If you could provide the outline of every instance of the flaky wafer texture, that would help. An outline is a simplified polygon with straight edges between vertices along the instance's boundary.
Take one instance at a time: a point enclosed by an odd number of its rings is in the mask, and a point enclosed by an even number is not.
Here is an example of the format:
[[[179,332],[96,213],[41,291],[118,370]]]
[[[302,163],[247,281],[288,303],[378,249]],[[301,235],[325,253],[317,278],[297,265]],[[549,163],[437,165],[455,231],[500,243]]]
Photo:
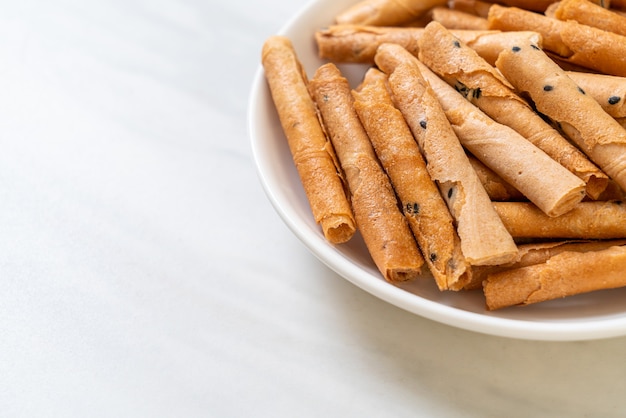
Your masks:
[[[360,63],[373,64],[377,48],[383,43],[394,43],[402,46],[414,55],[418,53],[418,41],[424,29],[423,27],[381,27],[369,25],[337,24],[316,31],[314,35],[320,58],[337,63]],[[523,43],[533,43],[541,46],[541,38],[538,33],[529,31],[518,31],[504,32],[493,30],[452,30],[452,33],[473,49],[482,57],[490,63],[493,64],[502,50]]]
[[[413,194],[418,205],[405,208],[410,209],[406,215],[410,222],[415,217],[415,233],[432,272],[442,289],[442,282],[448,289],[460,290],[469,279],[468,275],[469,265],[462,252],[461,241],[455,228],[455,223],[446,203],[440,192],[438,185],[442,181],[436,169],[437,163],[435,155],[424,152],[423,140],[416,142],[411,133],[417,129],[424,131],[422,125],[424,119],[417,120],[404,118],[410,131],[404,135],[405,144],[401,144],[398,139],[395,144],[388,144],[397,149],[402,145],[402,155],[415,154],[415,175],[411,177],[411,182],[407,184],[409,195]],[[387,77],[378,76],[378,95],[370,94],[370,98],[372,102],[380,103],[384,101],[390,112],[397,113],[397,118],[402,119],[407,109],[402,98],[392,97],[403,93],[397,84],[398,79],[392,71]],[[386,88],[382,81],[387,82],[393,95],[385,94]],[[418,97],[421,92],[413,91]],[[371,72],[370,78],[377,72]],[[407,80],[401,76],[401,82]],[[425,147],[430,151],[430,144]],[[428,158],[428,165],[424,162]]]
[[[580,87],[589,95],[594,98],[607,113],[615,118],[622,118],[626,117],[626,77],[613,76],[604,74],[572,71],[568,71],[567,75]]]
[[[370,141],[354,109],[350,86],[347,80],[334,64],[329,63],[318,68],[314,76],[310,81],[309,88],[322,116],[323,121],[347,180],[357,226],[372,258],[381,273],[389,282],[396,283],[414,280],[420,275],[424,261],[403,215],[399,209],[395,193],[389,180],[379,163]]]
[[[565,21],[574,20],[579,23],[616,33],[622,35],[626,35],[626,17],[605,8],[588,0],[560,0],[554,11],[555,18]]]
[[[463,95],[468,100],[496,121],[513,129],[586,183],[585,189],[588,195],[596,199],[608,185],[608,177],[579,150],[547,123],[520,97],[514,92],[512,87],[496,69],[452,33],[437,22],[431,22],[426,27],[418,44],[420,60]]]
[[[262,62],[272,97],[296,167],[311,208],[315,221],[321,225],[325,237],[332,243],[336,244],[348,241],[353,235],[356,229],[351,207],[344,190],[344,184],[339,174],[333,149],[324,132],[319,120],[315,105],[307,90],[307,78],[289,39],[281,36],[272,36],[264,43],[262,51]]]
[[[405,215],[412,229],[428,265],[440,289],[459,289],[464,285],[456,283],[466,278],[467,265],[461,253],[459,239],[454,229],[452,217],[435,184],[429,174],[425,162],[415,141],[400,111],[394,106],[386,86],[386,75],[375,69],[370,69],[366,74],[361,85],[353,93],[355,100],[355,108],[373,144],[380,161],[388,174],[399,198]]]
[[[554,241],[531,243],[518,245],[518,258],[512,262],[495,266],[474,266],[472,269],[472,279],[465,287],[470,290],[482,288],[484,282],[490,274],[491,275],[508,270],[544,263],[554,256],[566,251],[579,252],[596,251],[603,250],[616,245],[626,245],[626,240],[576,240]]]
[[[516,238],[543,238],[556,239],[560,238],[585,239],[615,239],[626,238],[626,204],[621,201],[588,201],[580,203],[573,209],[567,213],[557,217],[551,217],[547,216],[533,204],[526,202],[493,202],[494,207],[508,231]]]
[[[559,124],[562,129],[592,161],[624,189],[626,189],[626,131],[614,118],[607,114],[597,102],[574,82],[571,78],[538,47],[534,45],[521,45],[508,50],[503,50],[495,64],[502,73],[515,87],[518,92],[529,95],[537,110]]]
[[[509,306],[526,305],[604,289],[611,289],[626,286],[626,246],[614,246],[603,250],[583,252],[563,252],[552,257],[544,263],[498,273],[488,276],[483,289],[485,295],[487,308],[491,310],[501,309]]]
[[[422,0],[418,1],[412,0],[363,0],[359,2],[338,14],[335,18],[336,23],[361,24],[379,26],[386,26],[401,25],[407,23],[420,17],[434,7],[445,5],[446,0]]]
[[[517,250],[515,244],[492,207],[488,196],[470,163],[444,112],[426,80],[422,76],[417,59],[401,47],[393,44],[383,44],[379,49],[376,56],[376,63],[385,73],[389,74],[389,83],[396,106],[401,110],[428,163],[427,167],[432,179],[436,181],[447,204],[455,220],[463,254],[470,264],[496,264],[508,261],[515,257]]]
[[[511,128],[496,122],[479,109],[453,88],[422,64],[424,68],[420,70],[431,86],[443,108],[447,117],[462,145],[480,160],[528,198],[550,216],[557,216],[570,210],[584,197],[585,183],[537,147]]]

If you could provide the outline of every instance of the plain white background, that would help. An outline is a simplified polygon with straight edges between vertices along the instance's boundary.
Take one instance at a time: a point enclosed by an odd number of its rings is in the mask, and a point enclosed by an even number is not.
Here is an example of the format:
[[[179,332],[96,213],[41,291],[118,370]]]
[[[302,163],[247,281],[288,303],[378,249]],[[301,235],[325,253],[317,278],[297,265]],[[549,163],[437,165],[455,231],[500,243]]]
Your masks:
[[[256,174],[246,129],[247,99],[264,39],[278,30],[306,1],[124,0],[27,0],[0,4],[0,415],[8,417],[521,417],[620,417],[626,409],[626,338],[566,343],[523,341],[476,334],[423,319],[372,297],[324,267],[286,228],[265,197]]]

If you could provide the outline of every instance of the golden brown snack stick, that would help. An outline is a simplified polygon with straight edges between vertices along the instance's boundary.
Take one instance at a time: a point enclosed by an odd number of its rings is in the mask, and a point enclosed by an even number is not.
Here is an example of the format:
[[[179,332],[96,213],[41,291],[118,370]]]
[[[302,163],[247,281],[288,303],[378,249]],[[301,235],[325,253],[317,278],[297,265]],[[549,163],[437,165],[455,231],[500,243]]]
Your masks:
[[[560,35],[560,32],[565,23],[556,19],[550,18],[546,16],[516,7],[507,7],[494,4],[489,10],[488,18],[489,28],[493,30],[512,31],[534,31],[540,33],[542,37],[543,48],[553,52],[562,57],[569,57],[572,53],[571,49],[566,45]]]
[[[610,177],[626,190],[626,130],[601,108],[599,104],[582,90],[571,78],[540,49],[532,45],[521,45],[513,49],[503,51],[496,63],[499,70],[515,87],[517,91],[530,96],[537,110],[559,124],[564,132],[577,144],[580,149]]]
[[[497,2],[511,7],[515,7],[531,11],[538,12],[543,12],[556,0],[501,0]]]
[[[562,21],[525,10],[514,7],[504,7],[494,4],[490,9],[488,19],[490,29],[507,30],[530,30],[539,32],[543,38],[543,48],[559,55],[564,61],[608,74],[626,76],[626,37],[610,32],[578,23],[574,21]]]
[[[423,28],[407,27],[382,27],[359,25],[333,25],[327,28],[316,31],[315,36],[319,57],[337,63],[345,63],[349,62],[373,64],[377,48],[383,43],[392,43],[399,44],[413,54],[417,55],[417,42],[423,32]],[[459,30],[452,30],[453,34],[475,50],[489,62],[493,64],[502,50],[524,42],[532,42],[540,45],[540,36],[535,32],[514,32]]]
[[[380,26],[391,26],[402,25],[418,18],[427,12],[433,7],[445,5],[446,0],[422,0],[418,1],[412,0],[362,0],[338,14],[335,18],[336,23],[343,24],[358,24]]]
[[[470,264],[495,264],[505,262],[513,258],[517,251],[515,244],[492,207],[490,200],[480,182],[433,92],[421,75],[416,58],[400,46],[393,44],[382,44],[376,55],[376,64],[388,75],[394,103],[404,116],[427,162],[427,168],[431,178],[437,182],[455,220],[463,254]]]
[[[485,189],[489,197],[493,201],[522,201],[527,200],[524,195],[504,180],[496,173],[475,157],[471,153],[468,157],[470,164],[478,176],[481,183]]]
[[[580,23],[607,31],[616,33],[622,35],[626,35],[626,17],[620,15],[599,5],[593,3],[588,0],[560,0],[554,11],[555,18],[563,21],[574,20]]]
[[[615,118],[622,118],[626,117],[626,77],[621,77],[595,73],[568,71],[567,74],[571,79],[589,95],[594,98],[607,113]]]
[[[422,155],[402,115],[393,105],[386,86],[386,76],[381,72],[372,68],[366,74],[361,85],[353,93],[355,100],[354,106],[381,162],[390,178],[406,217],[440,290],[451,289],[458,290],[469,280],[467,276],[468,266],[461,252],[460,240],[454,228],[454,222],[437,187],[429,175]]]
[[[573,209],[567,213],[557,217],[548,217],[534,205],[528,202],[493,202],[494,207],[508,231],[515,238],[586,239],[617,239],[626,238],[626,204],[621,201],[586,201],[580,203]]]
[[[600,250],[617,245],[626,245],[626,240],[569,240],[567,241],[560,241],[531,243],[518,245],[519,250],[517,259],[510,263],[494,266],[476,266],[472,268],[472,280],[466,285],[465,289],[469,290],[481,288],[485,279],[490,275],[504,271],[528,266],[543,263],[555,255],[567,251],[583,252]]]
[[[339,175],[334,152],[320,124],[315,105],[307,90],[307,78],[289,39],[281,36],[272,36],[265,41],[262,50],[262,62],[265,74],[278,115],[313,214],[315,221],[321,225],[325,237],[332,243],[336,244],[348,241],[353,235],[356,228],[350,204],[345,194],[343,181]]]
[[[577,148],[568,141],[555,129],[549,125],[521,98],[513,90],[511,85],[503,78],[499,72],[438,22],[431,22],[426,27],[418,44],[420,60],[449,84],[457,89],[463,96],[497,122],[509,126],[585,182],[587,194],[595,200],[608,185],[608,177]]]
[[[502,272],[488,276],[484,286],[487,309],[494,310],[517,305],[525,305],[605,289],[611,289],[626,286],[626,246],[614,246],[603,250],[583,252],[565,252],[555,255],[543,263]]]
[[[309,84],[309,89],[318,107],[327,131],[347,180],[357,226],[373,260],[385,279],[393,283],[413,280],[419,276],[424,260],[416,244],[406,219],[399,209],[397,200],[390,182],[379,163],[366,132],[360,122],[353,106],[353,100],[348,82],[335,65],[330,63],[319,67]]]
[[[431,19],[441,24],[445,27],[449,29],[476,30],[488,30],[488,22],[486,18],[455,10],[445,7],[437,7],[431,10]]]
[[[479,0],[448,0],[448,7],[454,10],[458,10],[478,16],[486,18],[488,14],[489,9],[493,3]]]
[[[571,210],[584,196],[585,183],[541,150],[508,126],[496,122],[467,100],[458,92],[420,62],[420,70],[431,86],[443,108],[457,136],[465,148],[522,193],[550,216],[557,216]]]

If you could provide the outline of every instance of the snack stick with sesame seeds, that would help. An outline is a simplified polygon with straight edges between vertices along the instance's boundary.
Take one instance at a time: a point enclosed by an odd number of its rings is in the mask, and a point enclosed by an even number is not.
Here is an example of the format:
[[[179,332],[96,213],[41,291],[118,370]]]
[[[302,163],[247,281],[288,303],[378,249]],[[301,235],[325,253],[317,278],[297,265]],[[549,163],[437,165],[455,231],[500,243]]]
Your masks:
[[[427,162],[427,169],[432,179],[437,183],[455,221],[463,254],[471,265],[497,264],[509,261],[517,255],[516,245],[495,212],[488,196],[434,94],[427,83],[422,77],[417,64],[417,58],[400,46],[393,44],[382,44],[379,49],[375,59],[378,67],[388,75],[388,82],[395,105],[401,112],[410,128],[422,154]]]
[[[554,121],[589,157],[595,163],[624,190],[626,190],[626,130],[612,117],[589,95],[582,89],[555,63],[537,45],[527,44],[502,51],[495,65],[519,93],[528,95],[538,111]]]

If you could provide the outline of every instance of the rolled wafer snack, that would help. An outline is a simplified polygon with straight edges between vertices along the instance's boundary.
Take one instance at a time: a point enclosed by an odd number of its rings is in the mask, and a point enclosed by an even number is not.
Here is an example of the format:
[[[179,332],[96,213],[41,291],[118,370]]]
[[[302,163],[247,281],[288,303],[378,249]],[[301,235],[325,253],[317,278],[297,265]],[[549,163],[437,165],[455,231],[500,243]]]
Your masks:
[[[385,279],[393,283],[409,281],[415,279],[420,273],[424,261],[405,218],[401,212],[393,188],[378,161],[369,139],[353,107],[353,100],[348,82],[334,64],[330,63],[319,67],[309,84],[309,89],[318,107],[327,131],[347,180],[350,192],[351,200],[357,226],[373,260]]]
[[[494,310],[517,305],[526,305],[599,290],[616,288],[626,286],[626,246],[613,246],[606,249],[596,251],[580,252],[566,251],[551,257],[544,263],[501,272],[488,276],[483,288],[488,310]]]
[[[265,41],[262,50],[262,63],[273,100],[294,161],[316,222],[320,224],[326,239],[335,244],[346,242],[352,237],[356,229],[351,207],[345,192],[344,184],[340,176],[334,152],[320,123],[315,105],[307,89],[307,78],[289,39],[281,36],[272,36]]]
[[[580,203],[573,209],[567,213],[557,217],[548,217],[534,205],[528,202],[493,202],[494,207],[508,231],[514,238],[585,239],[617,239],[626,238],[626,204],[621,201],[588,201]]]
[[[471,154],[468,157],[470,164],[478,176],[481,183],[485,189],[489,197],[493,201],[523,201],[527,200],[523,194],[505,181],[496,173]]]
[[[585,194],[585,183],[537,147],[511,128],[495,121],[467,100],[458,92],[435,74],[424,63],[418,62],[421,73],[431,86],[443,108],[445,113],[462,145],[480,160],[539,207],[549,216],[558,216],[570,210],[582,200]]]
[[[615,118],[622,118],[626,117],[626,77],[613,76],[604,74],[582,72],[568,71],[567,74],[571,79],[589,95],[594,98],[607,113]]]
[[[599,104],[582,89],[556,64],[539,48],[533,45],[520,45],[501,53],[496,63],[497,67],[502,73],[515,87],[517,91],[530,96],[537,110],[559,124],[562,129],[582,150],[595,163],[626,191],[626,130],[613,118],[605,112]]]
[[[501,0],[497,2],[511,7],[515,7],[531,11],[538,12],[543,12],[556,0]]]
[[[482,288],[483,282],[490,275],[504,271],[528,266],[543,263],[555,255],[567,251],[582,252],[602,250],[617,245],[626,245],[626,240],[569,240],[565,241],[556,241],[522,244],[518,246],[518,256],[513,262],[494,266],[474,266],[472,269],[472,280],[466,285],[465,289],[469,290]]]
[[[388,174],[407,218],[429,267],[440,289],[459,290],[469,279],[467,275],[468,266],[462,254],[459,238],[455,231],[452,217],[437,187],[429,175],[424,160],[414,139],[401,113],[394,107],[386,87],[386,76],[381,72],[372,68],[366,74],[361,85],[353,93],[355,100],[354,107],[367,132],[381,163]]]
[[[608,185],[608,177],[577,148],[546,122],[520,97],[516,94],[509,82],[504,79],[499,72],[438,22],[431,22],[426,27],[418,43],[420,60],[438,75],[486,114],[496,121],[513,129],[585,182],[586,193],[595,200]]]
[[[486,18],[488,14],[489,9],[493,3],[487,1],[477,0],[448,0],[448,7],[454,10],[458,10],[478,16]]]
[[[446,4],[446,0],[422,0],[418,1],[412,0],[362,0],[334,17],[337,24],[358,24],[380,26],[392,26],[405,24],[420,17],[434,7],[438,6],[442,6]]]
[[[397,44],[382,44],[379,49],[375,59],[378,67],[388,75],[388,82],[395,105],[402,113],[427,162],[427,169],[431,177],[438,185],[455,220],[463,254],[468,262],[474,265],[503,263],[515,257],[517,250],[514,242],[493,209],[488,196],[453,130],[433,92],[420,73],[416,57]],[[450,240],[448,236],[441,236],[445,240]]]
[[[395,43],[402,46],[414,55],[418,54],[417,43],[424,29],[415,27],[383,27],[345,24],[347,25],[333,25],[315,32],[315,39],[318,49],[319,57],[337,63],[362,63],[373,64],[377,48],[383,43]],[[502,50],[524,42],[541,44],[540,36],[535,32],[509,32],[476,30],[452,30],[452,33],[466,44],[474,49],[489,62],[493,64]]]
[[[555,18],[563,21],[574,20],[580,23],[622,35],[626,35],[626,17],[593,3],[588,0],[560,0],[554,11]]]
[[[448,8],[449,7],[435,7],[430,12],[432,20],[438,22],[448,29],[479,30],[486,30],[488,27],[488,22],[486,18],[477,16],[472,14]]]
[[[600,29],[580,24],[574,21],[563,21],[514,7],[504,7],[494,4],[490,9],[488,20],[490,29],[505,30],[530,30],[539,32],[543,39],[543,46],[546,50],[557,54],[561,61],[581,66],[607,74],[622,76],[626,76],[626,37]]]

